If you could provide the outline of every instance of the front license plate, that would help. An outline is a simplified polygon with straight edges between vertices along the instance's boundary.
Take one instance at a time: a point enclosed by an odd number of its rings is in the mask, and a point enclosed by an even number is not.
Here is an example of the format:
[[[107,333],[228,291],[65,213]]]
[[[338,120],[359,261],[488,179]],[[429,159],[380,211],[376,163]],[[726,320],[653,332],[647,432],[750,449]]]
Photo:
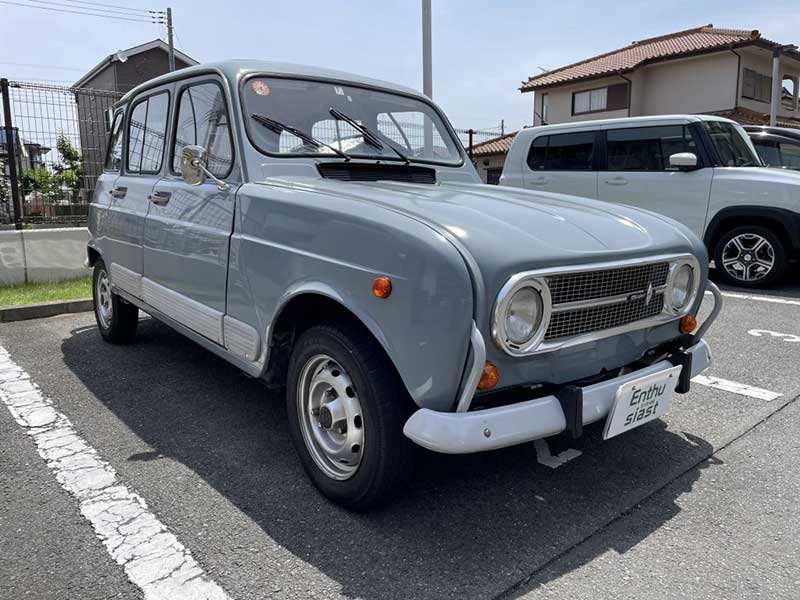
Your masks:
[[[628,382],[619,387],[616,393],[614,403],[606,421],[603,438],[608,439],[662,416],[668,409],[676,387],[678,383],[682,366],[676,366],[669,369]]]

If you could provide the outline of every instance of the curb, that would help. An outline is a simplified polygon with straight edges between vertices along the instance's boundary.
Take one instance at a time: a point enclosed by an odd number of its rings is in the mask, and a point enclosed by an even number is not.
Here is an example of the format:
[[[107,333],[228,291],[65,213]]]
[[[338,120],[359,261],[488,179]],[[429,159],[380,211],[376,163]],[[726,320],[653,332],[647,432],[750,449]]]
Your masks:
[[[92,299],[84,299],[80,300],[58,301],[2,308],[0,308],[0,322],[10,322],[48,317],[63,314],[84,312],[93,310],[93,303]]]

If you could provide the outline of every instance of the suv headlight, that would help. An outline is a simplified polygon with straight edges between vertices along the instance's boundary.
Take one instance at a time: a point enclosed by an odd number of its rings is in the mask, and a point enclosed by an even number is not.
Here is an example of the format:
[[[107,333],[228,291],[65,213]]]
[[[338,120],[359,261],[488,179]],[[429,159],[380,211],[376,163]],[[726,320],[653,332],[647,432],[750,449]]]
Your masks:
[[[511,355],[521,355],[531,351],[541,342],[548,324],[551,304],[549,290],[544,280],[536,278],[526,279],[512,277],[502,288],[496,301],[492,328],[494,338],[499,347]]]
[[[667,304],[673,313],[677,314],[685,311],[693,300],[697,291],[697,274],[693,265],[688,262],[680,262],[675,264],[669,278],[669,283],[667,291]]]

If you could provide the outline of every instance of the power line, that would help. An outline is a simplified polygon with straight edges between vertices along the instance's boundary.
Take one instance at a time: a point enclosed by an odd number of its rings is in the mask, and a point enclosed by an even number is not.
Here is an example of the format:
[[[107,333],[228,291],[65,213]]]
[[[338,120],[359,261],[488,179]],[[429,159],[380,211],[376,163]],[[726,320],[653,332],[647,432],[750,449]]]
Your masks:
[[[122,20],[145,23],[153,23],[164,22],[159,20],[160,16],[154,16],[152,19],[116,16],[109,14],[90,12],[84,12],[73,10],[68,10],[43,6],[39,6],[6,0],[0,0],[0,4],[12,5],[56,12],[76,14],[90,16],[102,17],[111,19]],[[58,5],[62,6],[66,5]]]
[[[21,63],[4,61],[0,61],[0,64],[5,65],[22,67],[35,68],[50,68],[60,70],[85,71],[84,69],[72,67],[68,67],[52,65],[35,64],[25,63]]]
[[[42,4],[54,6],[65,7],[72,9],[87,10],[103,14],[109,13],[109,16],[119,14],[125,16],[147,19],[148,15],[122,11],[111,9],[92,9],[85,7],[77,6],[73,6],[69,4],[65,4],[58,2],[54,2],[50,0],[28,0],[29,3]]]
[[[114,8],[126,10],[131,12],[150,13],[159,13],[163,11],[157,11],[146,9],[140,9],[122,6],[91,2],[87,1],[79,0],[64,0],[74,4],[81,4],[100,7],[110,8]]]

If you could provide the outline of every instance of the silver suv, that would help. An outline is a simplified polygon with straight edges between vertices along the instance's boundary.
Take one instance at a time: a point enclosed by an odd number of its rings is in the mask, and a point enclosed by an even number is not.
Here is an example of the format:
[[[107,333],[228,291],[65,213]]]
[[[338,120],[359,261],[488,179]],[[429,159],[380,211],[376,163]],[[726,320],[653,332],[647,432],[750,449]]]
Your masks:
[[[697,330],[695,318],[706,289],[718,292],[707,280],[707,255],[702,242],[687,229],[633,208],[482,185],[446,117],[427,98],[407,88],[332,71],[251,61],[235,61],[189,68],[147,82],[127,94],[113,110],[113,134],[90,214],[89,262],[94,268],[95,313],[101,335],[112,344],[130,341],[142,309],[252,376],[285,389],[290,432],[303,466],[320,491],[347,508],[364,509],[387,497],[413,474],[417,445],[439,452],[464,453],[495,449],[568,431],[577,437],[589,423],[602,422],[609,438],[663,415],[674,392],[687,392],[690,378],[704,370],[712,358],[702,336],[721,304]]]
[[[644,208],[666,215],[684,224],[704,240],[720,275],[728,283],[748,287],[770,285],[781,278],[790,259],[800,257],[800,173],[764,168],[748,136],[736,122],[719,117],[696,115],[669,115],[602,120],[537,127],[523,130],[514,138],[499,184],[527,189],[571,194]]]

